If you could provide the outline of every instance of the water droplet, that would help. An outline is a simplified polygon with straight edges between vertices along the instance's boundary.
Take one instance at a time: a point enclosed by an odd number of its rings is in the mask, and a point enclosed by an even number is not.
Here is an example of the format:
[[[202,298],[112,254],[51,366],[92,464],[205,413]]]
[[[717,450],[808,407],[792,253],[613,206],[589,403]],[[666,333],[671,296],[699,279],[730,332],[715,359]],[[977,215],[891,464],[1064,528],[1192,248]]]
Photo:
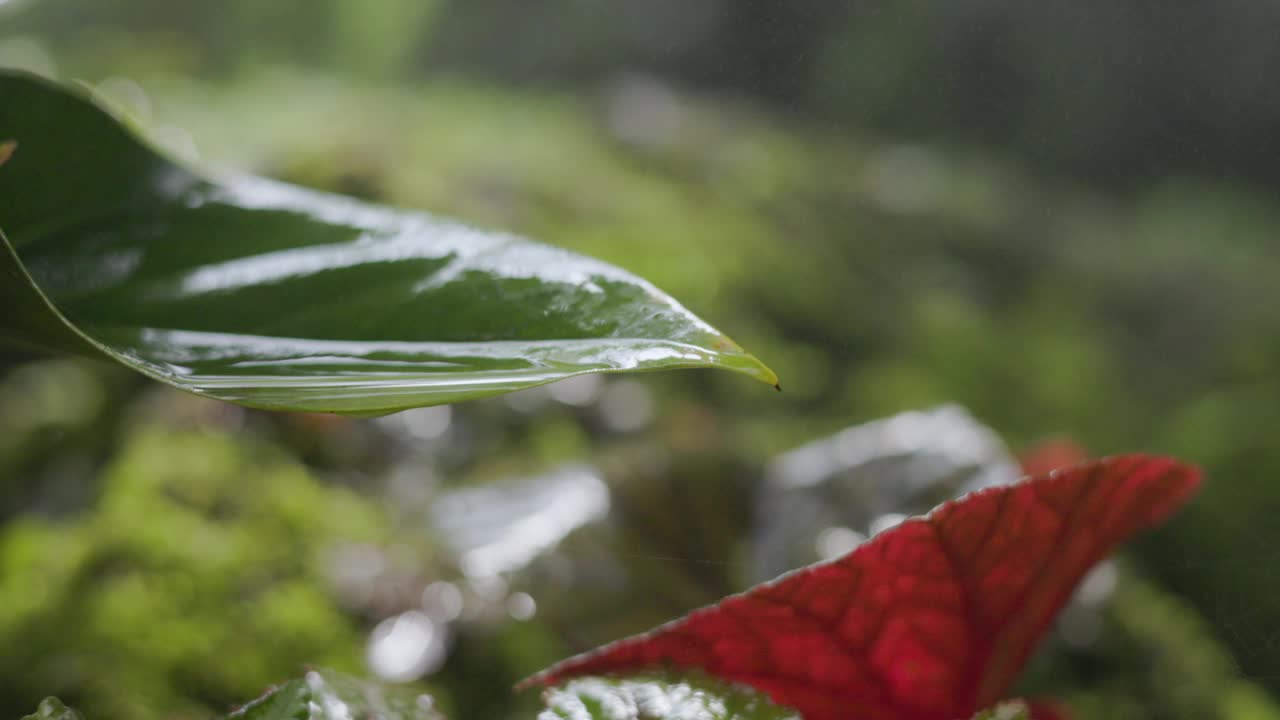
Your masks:
[[[507,612],[514,619],[520,621],[525,621],[531,619],[536,613],[536,602],[529,594],[522,592],[516,592],[507,597],[506,604]]]
[[[432,620],[441,623],[446,623],[454,621],[461,615],[464,604],[463,596],[459,588],[454,583],[446,581],[431,582],[422,592],[422,605],[425,612]]]
[[[442,665],[446,654],[443,627],[436,625],[426,614],[415,610],[384,620],[375,627],[370,637],[367,654],[367,661],[372,671],[382,679],[395,682],[409,681],[434,671]]]
[[[586,374],[559,381],[548,386],[548,392],[552,398],[558,402],[573,406],[587,406],[594,402],[599,395],[603,382],[601,376],[597,374]]]
[[[872,520],[869,529],[871,535],[873,536],[898,525],[902,523],[908,516],[896,513],[885,513]]]
[[[865,535],[846,527],[837,526],[826,528],[819,533],[815,542],[815,548],[819,556],[825,560],[835,559],[844,555],[851,551],[867,539]]]

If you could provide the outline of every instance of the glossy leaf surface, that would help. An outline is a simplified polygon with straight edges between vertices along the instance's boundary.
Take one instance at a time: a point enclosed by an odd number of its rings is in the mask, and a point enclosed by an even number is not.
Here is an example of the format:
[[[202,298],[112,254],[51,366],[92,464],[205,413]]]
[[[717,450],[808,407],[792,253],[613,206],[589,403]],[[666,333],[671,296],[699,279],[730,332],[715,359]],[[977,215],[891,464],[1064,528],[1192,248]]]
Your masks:
[[[952,720],[970,716],[1002,699],[1047,626],[1084,574],[1099,560],[1136,531],[1162,521],[1188,498],[1200,482],[1198,470],[1170,459],[1135,455],[1111,458],[972,493],[882,533],[836,561],[805,568],[644,634],[559,663],[522,684],[553,684],[574,676],[614,673],[658,666],[698,668],[721,678],[750,685],[769,694],[776,702],[800,710],[806,720]]]
[[[703,720],[799,720],[795,711],[777,706],[766,697],[747,688],[732,685],[696,674],[684,676],[643,676],[623,679],[591,677],[575,679],[561,688],[551,688],[544,693],[545,710],[538,716],[538,720],[678,720],[688,718]]]
[[[977,489],[1014,482],[1024,474],[998,435],[959,406],[945,405],[923,410],[909,411],[842,429],[832,435],[812,441],[776,457],[766,468],[765,481],[755,499],[757,527],[752,534],[755,582],[763,582],[795,568],[843,555],[852,545],[825,553],[823,536],[835,528],[867,538],[887,519],[926,512],[943,501]]]
[[[406,687],[395,687],[358,679],[331,671],[311,671],[303,678],[293,680],[273,689],[229,715],[227,720],[350,720],[355,717],[364,720],[442,720],[442,716],[433,708],[431,698]]]
[[[616,267],[512,235],[478,230],[422,213],[394,210],[257,178],[207,179],[157,154],[84,94],[20,73],[0,72],[0,140],[8,157],[0,172],[0,339],[40,348],[107,356],[161,381],[211,397],[269,409],[375,413],[499,394],[583,373],[717,366],[776,383],[767,367],[652,285]]]
[[[695,673],[678,677],[674,675],[626,678],[588,677],[571,680],[564,687],[550,688],[544,694],[545,710],[538,716],[538,720],[717,720],[801,720],[794,710],[778,706],[750,688],[721,682]],[[1042,713],[1017,700],[977,713],[972,720],[1059,720],[1057,715]]]

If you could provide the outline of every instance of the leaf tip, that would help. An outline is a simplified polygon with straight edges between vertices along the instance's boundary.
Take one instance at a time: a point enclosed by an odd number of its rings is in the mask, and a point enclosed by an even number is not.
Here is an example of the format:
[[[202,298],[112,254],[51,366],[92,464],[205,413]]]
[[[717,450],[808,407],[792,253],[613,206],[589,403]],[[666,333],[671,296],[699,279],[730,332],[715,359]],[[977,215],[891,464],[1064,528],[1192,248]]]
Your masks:
[[[745,352],[740,352],[741,364],[733,368],[779,390],[780,390],[780,382],[776,373],[755,356]]]
[[[559,679],[552,671],[553,668],[547,668],[532,675],[528,676],[516,683],[513,687],[513,692],[520,693],[538,687],[549,687],[557,683]]]

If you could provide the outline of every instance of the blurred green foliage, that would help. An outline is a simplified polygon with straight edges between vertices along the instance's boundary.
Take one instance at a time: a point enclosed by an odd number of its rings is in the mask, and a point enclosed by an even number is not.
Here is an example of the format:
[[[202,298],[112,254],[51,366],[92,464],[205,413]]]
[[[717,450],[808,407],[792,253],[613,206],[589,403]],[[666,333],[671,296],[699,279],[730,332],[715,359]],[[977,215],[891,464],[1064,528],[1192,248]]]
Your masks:
[[[1274,193],[1274,2],[1139,4],[899,3],[880,11],[813,0],[771,17],[768,3],[654,3],[642,19],[627,4],[446,2],[426,11],[395,2],[377,30],[338,23],[340,1],[310,12],[282,3],[230,3],[226,12],[138,0],[99,4],[48,0],[16,6],[0,39],[0,58],[84,78],[128,110],[156,142],[214,165],[226,165],[516,231],[606,259],[649,278],[758,354],[782,376],[783,394],[704,374],[645,377],[654,417],[638,429],[617,431],[595,405],[482,403],[456,408],[452,431],[427,462],[384,446],[376,425],[249,416],[240,426],[202,404],[183,405],[106,369],[60,360],[13,364],[0,381],[0,482],[4,482],[0,629],[10,649],[0,661],[0,710],[19,715],[53,691],[104,719],[224,710],[310,662],[355,666],[360,615],[342,611],[310,563],[333,535],[405,536],[421,524],[421,507],[377,500],[405,474],[421,485],[479,483],[587,456],[607,469],[620,524],[568,539],[560,553],[577,561],[609,559],[622,568],[565,574],[557,559],[528,583],[539,604],[534,621],[463,624],[436,682],[466,717],[529,717],[537,698],[508,698],[509,684],[566,652],[644,629],[740,586],[754,469],[770,455],[858,421],[943,402],[960,402],[1019,448],[1047,434],[1069,434],[1096,453],[1141,449],[1176,454],[1205,466],[1209,483],[1183,516],[1135,547],[1097,643],[1085,649],[1056,644],[1032,669],[1028,687],[1075,702],[1083,718],[1275,718],[1280,662],[1280,445],[1279,205]],[[210,557],[187,538],[212,536],[242,552]],[[243,601],[242,582],[262,575],[279,579]],[[418,559],[423,574],[446,573],[429,552]],[[234,665],[207,661],[216,650],[234,652]],[[176,447],[216,469],[197,472]]]
[[[231,0],[195,8],[156,0],[8,0],[23,11],[4,21],[16,32],[44,33],[62,55],[128,55],[117,71],[162,67],[179,74],[226,73],[265,63],[306,63],[368,79],[404,78],[442,71],[558,90],[592,88],[623,71],[659,75],[689,86],[749,96],[831,124],[870,128],[891,138],[947,142],[1020,156],[1052,169],[1130,190],[1159,177],[1184,174],[1246,178],[1277,185],[1280,175],[1271,159],[1280,148],[1273,129],[1280,118],[1280,89],[1265,70],[1280,64],[1280,5],[1272,0],[1173,0],[1027,4],[1017,0],[854,2],[843,0],[592,0],[368,0],[358,3],[347,0]]]
[[[0,533],[0,606],[0,642],[19,651],[0,656],[0,706],[29,707],[50,692],[100,718],[202,717],[206,708],[229,707],[257,694],[265,684],[293,672],[305,661],[357,668],[358,625],[321,586],[320,552],[334,542],[380,538],[381,521],[368,502],[341,488],[320,486],[300,467],[272,451],[213,433],[146,427],[129,436],[117,457],[104,470],[94,513],[74,518],[27,517],[9,522]]]

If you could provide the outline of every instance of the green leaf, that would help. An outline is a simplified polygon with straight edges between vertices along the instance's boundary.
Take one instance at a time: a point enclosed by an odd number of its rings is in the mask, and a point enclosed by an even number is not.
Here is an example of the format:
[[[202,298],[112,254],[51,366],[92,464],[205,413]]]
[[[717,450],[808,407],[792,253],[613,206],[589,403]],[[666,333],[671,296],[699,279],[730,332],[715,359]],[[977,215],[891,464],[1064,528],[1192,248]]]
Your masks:
[[[572,680],[563,686],[547,689],[543,697],[546,708],[538,715],[538,720],[678,720],[688,718],[707,720],[800,720],[796,712],[773,704],[766,696],[747,688],[722,682],[696,673],[643,677],[626,679],[589,677]]]
[[[311,692],[304,680],[292,680],[282,685],[271,689],[262,696],[248,703],[229,715],[227,719],[258,720],[308,720],[310,716],[310,703]]]
[[[614,266],[515,236],[479,230],[419,212],[399,211],[258,178],[233,177],[210,180],[158,154],[84,93],[19,73],[0,71],[0,138],[7,160],[0,169],[0,337],[24,346],[105,356],[185,390],[254,407],[371,414],[505,393],[584,373],[710,367],[733,370],[776,385],[773,371],[652,285]]]
[[[292,680],[272,690],[229,715],[227,720],[349,720],[354,717],[366,720],[442,720],[442,716],[435,710],[430,697],[407,688],[387,686],[370,681],[356,679],[333,671],[309,671],[304,678]]]
[[[48,697],[41,702],[36,712],[26,716],[21,720],[84,720],[83,716],[78,712],[65,706],[60,700],[54,697]]]

